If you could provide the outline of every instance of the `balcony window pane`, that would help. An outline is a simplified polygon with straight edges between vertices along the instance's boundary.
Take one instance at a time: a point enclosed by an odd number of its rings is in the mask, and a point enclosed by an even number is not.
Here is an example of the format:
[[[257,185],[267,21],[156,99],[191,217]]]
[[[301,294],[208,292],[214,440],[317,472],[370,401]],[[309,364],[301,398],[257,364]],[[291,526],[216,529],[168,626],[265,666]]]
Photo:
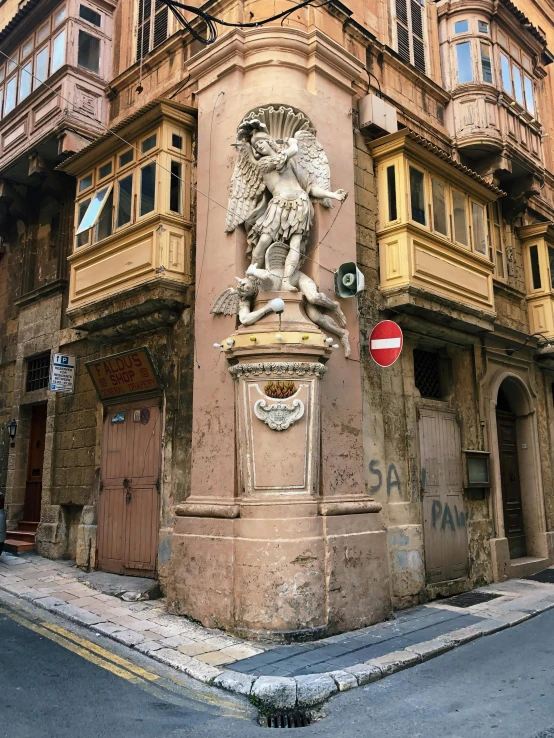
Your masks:
[[[4,81],[5,75],[5,68],[6,67],[2,66],[0,68],[0,82]]]
[[[22,59],[24,59],[32,52],[33,48],[33,38],[30,38],[22,47],[22,51],[21,55]]]
[[[3,116],[3,88],[0,88],[0,120]]]
[[[49,21],[44,24],[44,25],[40,27],[37,33],[37,43],[41,43],[45,38],[47,38],[50,32],[50,26]]]
[[[80,17],[83,19],[100,28],[101,26],[101,15],[90,8],[88,6],[80,5],[79,12]]]
[[[15,57],[13,58],[9,58],[7,64],[7,72],[8,74],[17,68],[17,58]]]
[[[485,225],[484,207],[472,201],[471,205],[473,240],[474,250],[484,255],[487,255],[487,249]]]
[[[538,253],[538,248],[535,244],[529,248],[530,254],[531,268],[533,289],[541,289],[542,284],[541,281]]]
[[[78,65],[98,74],[99,70],[100,44],[100,39],[80,30],[79,32],[78,45]]]
[[[458,83],[460,84],[474,81],[473,80],[473,75],[471,53],[471,45],[469,41],[456,45]]]
[[[26,65],[22,67],[19,77],[20,81],[19,92],[19,103],[24,99],[30,94],[32,85],[32,60],[26,64]]]
[[[156,178],[156,163],[151,163],[141,169],[141,182],[140,205],[140,214],[141,216],[154,210],[155,202]]]
[[[112,162],[108,162],[99,168],[98,175],[98,179],[102,179],[108,176],[112,173]]]
[[[91,200],[92,199],[88,198],[80,203],[78,207],[78,223],[82,222],[84,216],[90,204]],[[87,244],[89,240],[89,232],[90,231],[86,230],[77,235],[76,242],[77,247],[79,247]]]
[[[66,31],[64,30],[59,35],[54,38],[52,49],[52,73],[61,67],[65,62]]]
[[[49,49],[47,45],[35,55],[35,78],[34,83],[35,87],[46,81],[48,77]]]
[[[100,212],[95,232],[95,242],[99,241],[111,235],[113,231],[113,189],[110,188],[110,192],[108,196],[105,200]]]
[[[411,217],[414,221],[424,225],[426,224],[425,209],[424,175],[422,172],[410,166],[410,182],[411,204]]]
[[[141,149],[142,153],[145,153],[150,150],[156,147],[156,134],[154,134],[146,139],[142,142]]]
[[[129,163],[133,161],[133,157],[134,153],[132,149],[129,149],[119,156],[119,168],[123,167]]]
[[[176,148],[181,150],[183,146],[183,137],[176,134],[172,134],[172,144],[171,144],[173,148]]]
[[[80,222],[76,234],[77,235],[97,224],[96,223],[106,199],[111,191],[111,186],[107,186],[101,190],[97,191],[92,199],[88,208]]]
[[[534,101],[533,92],[533,85],[532,81],[528,76],[524,75],[524,85],[525,93],[526,107],[529,112],[534,115],[535,113]]]
[[[181,163],[175,161],[171,161],[170,190],[170,211],[178,213],[182,211],[181,201],[182,183],[181,179],[182,173],[182,167]]]
[[[502,84],[503,88],[510,96],[513,95],[512,85],[510,71],[510,64],[508,59],[505,55],[501,53],[500,56],[501,64]]]
[[[397,198],[396,183],[395,166],[389,166],[387,169],[387,181],[388,203],[388,220],[393,221],[397,219]]]
[[[454,33],[457,34],[468,32],[468,21],[466,20],[462,20],[464,21],[459,21],[454,24]]]
[[[480,46],[481,54],[481,58],[482,74],[483,82],[492,83],[493,79],[491,57],[490,47],[489,44],[483,43],[481,42]]]
[[[456,191],[452,191],[454,219],[454,229],[455,241],[468,247],[466,200],[464,195]]]
[[[79,191],[83,191],[92,185],[92,177],[93,177],[92,173],[82,178],[79,183]]]
[[[66,16],[66,9],[65,5],[58,9],[54,15],[54,27],[58,26],[65,18]]]
[[[553,248],[549,246],[548,249],[549,266],[550,270],[550,276],[551,288],[553,288],[554,290],[554,248]]]
[[[489,31],[489,24],[486,22],[482,21],[478,21],[478,31],[481,33],[488,33]]]
[[[433,217],[433,227],[435,231],[446,236],[448,235],[445,187],[442,183],[433,179],[432,182],[432,195]]]
[[[5,108],[4,113],[6,114],[15,108],[16,103],[17,85],[17,75],[8,81],[6,85],[6,91]]]
[[[129,175],[118,182],[118,204],[117,227],[127,224],[131,221],[132,211],[132,201],[133,179],[133,175]]]
[[[523,89],[522,82],[521,71],[516,65],[512,64],[513,78],[515,98],[519,104],[524,105]]]

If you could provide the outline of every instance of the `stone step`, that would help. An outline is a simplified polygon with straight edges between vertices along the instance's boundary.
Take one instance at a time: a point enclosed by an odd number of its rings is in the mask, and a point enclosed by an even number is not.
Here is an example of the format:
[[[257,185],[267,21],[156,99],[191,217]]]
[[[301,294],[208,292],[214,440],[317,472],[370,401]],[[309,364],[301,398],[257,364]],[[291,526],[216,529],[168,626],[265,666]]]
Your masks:
[[[35,542],[36,532],[32,531],[18,529],[16,530],[7,530],[7,536],[13,539],[22,540],[34,543]]]
[[[16,538],[12,537],[8,537],[5,541],[4,546],[4,551],[11,553],[18,553],[24,551],[30,551],[35,550],[35,545],[34,541],[23,540]]]
[[[23,521],[18,521],[18,531],[25,531],[36,532],[40,521],[32,522],[34,521],[27,521],[21,520]]]

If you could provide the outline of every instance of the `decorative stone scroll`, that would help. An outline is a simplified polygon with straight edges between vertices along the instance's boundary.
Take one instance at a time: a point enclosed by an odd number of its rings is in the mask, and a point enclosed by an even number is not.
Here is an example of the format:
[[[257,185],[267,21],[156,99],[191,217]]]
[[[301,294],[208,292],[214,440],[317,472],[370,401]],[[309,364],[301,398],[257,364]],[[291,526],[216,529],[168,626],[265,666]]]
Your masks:
[[[300,377],[309,376],[315,376],[322,378],[327,370],[326,366],[318,362],[265,362],[261,363],[250,363],[238,364],[230,367],[229,370],[235,380],[242,376],[283,375]]]
[[[265,400],[259,399],[254,406],[254,412],[256,416],[273,430],[278,431],[286,430],[304,415],[304,403],[297,399],[293,400],[292,405],[288,405],[284,403],[275,403],[269,406]]]

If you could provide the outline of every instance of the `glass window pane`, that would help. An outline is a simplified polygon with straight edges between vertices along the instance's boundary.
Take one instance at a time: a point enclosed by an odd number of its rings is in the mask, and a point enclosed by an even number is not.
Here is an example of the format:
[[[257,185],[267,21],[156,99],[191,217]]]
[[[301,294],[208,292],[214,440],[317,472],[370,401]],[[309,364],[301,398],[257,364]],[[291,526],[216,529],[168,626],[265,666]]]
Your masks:
[[[182,166],[179,162],[171,161],[170,190],[170,211],[180,213],[182,209],[181,202],[181,198],[182,184],[181,180],[182,172]]]
[[[448,234],[447,216],[445,190],[445,186],[440,182],[433,179],[432,182],[432,196],[433,218],[433,227],[435,231],[447,236]]]
[[[482,74],[483,82],[492,83],[493,80],[490,45],[485,43],[481,42],[480,46],[481,54],[481,60]]]
[[[41,43],[44,39],[48,37],[50,30],[50,26],[49,21],[44,24],[44,25],[40,27],[37,33],[37,43]]]
[[[22,59],[24,59],[32,52],[33,48],[33,40],[31,37],[22,47]]]
[[[0,120],[3,116],[3,88],[0,88]]]
[[[65,5],[64,5],[57,10],[54,15],[54,27],[58,26],[65,18],[66,16],[66,9]]]
[[[156,163],[151,163],[141,169],[141,182],[140,205],[140,214],[141,216],[154,210],[155,202],[156,178]]]
[[[511,95],[513,95],[512,85],[510,71],[510,64],[508,59],[505,55],[500,53],[502,81],[503,89]]]
[[[454,219],[454,229],[455,241],[468,247],[467,221],[466,208],[466,199],[464,195],[456,191],[452,191]]]
[[[464,21],[459,21],[454,24],[454,33],[457,34],[461,33],[468,32],[468,21],[466,20],[462,20]]]
[[[395,165],[387,167],[387,180],[388,202],[388,220],[393,221],[397,219],[397,199],[396,184]]]
[[[182,149],[183,141],[182,136],[180,136],[176,134],[172,134],[172,146],[173,148]]]
[[[96,73],[99,73],[100,39],[80,30],[78,40],[78,65]]]
[[[4,79],[5,77],[5,68],[6,67],[2,66],[0,68],[0,81],[1,83]]]
[[[88,6],[80,5],[79,13],[80,17],[98,27],[101,27],[101,15],[90,8]]]
[[[61,67],[65,62],[66,31],[64,30],[54,38],[52,49],[52,73]]]
[[[79,183],[79,191],[82,191],[86,189],[92,185],[92,173],[82,178]]]
[[[119,166],[120,168],[124,166],[133,161],[133,155],[134,153],[132,149],[129,149],[119,156]]]
[[[5,103],[5,108],[4,113],[6,114],[15,108],[16,103],[17,85],[17,76],[13,77],[7,82],[5,96],[6,94]]]
[[[480,33],[488,33],[489,31],[489,26],[487,22],[482,21],[478,21],[478,29]]]
[[[542,285],[541,280],[539,263],[538,254],[538,247],[534,245],[530,247],[530,255],[532,278],[533,289],[540,289]]]
[[[525,98],[526,102],[526,107],[529,112],[534,115],[535,113],[534,101],[533,92],[533,84],[531,79],[525,75],[524,78]]]
[[[146,139],[142,142],[141,149],[142,153],[144,153],[152,149],[156,146],[156,134],[154,134]]]
[[[34,83],[36,87],[48,78],[48,73],[49,51],[48,46],[46,46],[36,54],[35,61],[35,78]]]
[[[111,235],[113,231],[113,189],[110,189],[110,192],[108,196],[105,200],[100,212],[100,213],[95,231],[95,242],[99,241]]]
[[[106,177],[112,173],[112,162],[108,162],[99,168],[98,176],[100,180]]]
[[[487,249],[485,225],[484,207],[472,201],[471,206],[473,240],[474,250],[484,255],[487,255]]]
[[[549,260],[550,276],[551,288],[554,288],[554,248],[548,246],[548,256]]]
[[[469,41],[456,45],[457,61],[457,67],[458,83],[460,84],[473,81],[473,75],[471,55],[471,45]]]
[[[410,166],[410,182],[411,204],[411,217],[414,221],[424,225],[426,224],[425,207],[424,178],[424,174],[420,171]]]
[[[30,94],[32,85],[32,60],[25,65],[21,69],[19,77],[20,81],[19,92],[19,103],[24,99]]]
[[[79,225],[76,233],[77,235],[95,225],[100,214],[103,205],[111,189],[111,185],[96,192],[90,204]]]
[[[519,68],[516,65],[512,64],[513,79],[514,87],[514,91],[516,100],[522,105],[524,104],[523,90],[521,73]]]
[[[78,207],[78,224],[82,221],[85,214],[91,202],[90,197],[80,203]],[[89,231],[87,230],[77,235],[76,242],[77,247],[83,246],[88,243],[89,237]]]
[[[7,72],[8,74],[17,68],[17,60],[15,57],[13,58],[8,59],[7,66]]]
[[[118,182],[118,204],[117,227],[127,224],[131,221],[132,207],[133,175],[129,175]]]

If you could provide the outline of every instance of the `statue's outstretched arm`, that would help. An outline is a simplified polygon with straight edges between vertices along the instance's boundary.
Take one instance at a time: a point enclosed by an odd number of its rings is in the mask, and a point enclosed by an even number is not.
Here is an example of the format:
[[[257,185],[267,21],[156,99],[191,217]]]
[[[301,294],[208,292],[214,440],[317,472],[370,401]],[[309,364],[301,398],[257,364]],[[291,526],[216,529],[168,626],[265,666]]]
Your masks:
[[[241,301],[238,314],[240,323],[247,326],[253,324],[272,311],[272,309],[269,303],[257,310],[251,311],[249,299],[248,300]]]
[[[340,189],[335,192],[328,191],[317,186],[311,185],[309,193],[312,197],[319,199],[323,199],[327,198],[336,200],[340,201],[344,201],[348,194],[346,190]]]

